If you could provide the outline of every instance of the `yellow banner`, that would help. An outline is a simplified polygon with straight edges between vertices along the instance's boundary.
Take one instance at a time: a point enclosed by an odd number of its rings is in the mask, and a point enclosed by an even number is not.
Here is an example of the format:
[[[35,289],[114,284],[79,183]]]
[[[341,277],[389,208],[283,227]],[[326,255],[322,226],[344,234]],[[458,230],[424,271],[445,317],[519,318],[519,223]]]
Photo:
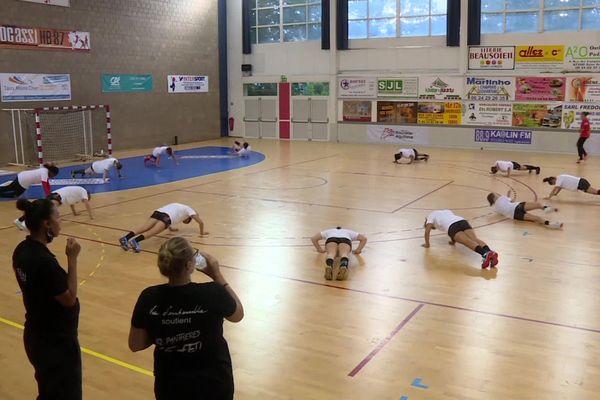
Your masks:
[[[552,63],[559,62],[563,63],[565,54],[564,49],[564,45],[524,45],[516,47],[516,63],[535,62],[547,62]]]
[[[456,125],[460,125],[462,121],[462,102],[447,102],[443,103],[439,102],[418,102],[417,124],[433,124]]]

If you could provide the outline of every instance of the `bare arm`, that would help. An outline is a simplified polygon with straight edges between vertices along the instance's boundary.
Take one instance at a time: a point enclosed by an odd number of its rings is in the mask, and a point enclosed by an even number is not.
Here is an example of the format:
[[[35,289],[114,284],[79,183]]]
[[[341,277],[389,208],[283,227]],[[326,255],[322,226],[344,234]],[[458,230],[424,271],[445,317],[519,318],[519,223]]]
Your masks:
[[[509,168],[508,167],[506,176],[509,177],[510,177],[510,176],[512,169],[513,168]]]
[[[433,228],[433,224],[429,223],[425,226],[424,240],[425,242],[422,246],[426,248],[429,248],[430,246],[430,233]]]
[[[136,328],[133,326],[131,326],[129,335],[128,344],[131,351],[135,352],[143,350],[151,346],[152,343],[148,334],[145,329]]]
[[[209,234],[209,232],[205,232],[204,229],[204,225],[203,221],[199,218],[197,214],[191,217],[198,223],[200,232],[200,236],[205,236]]]
[[[320,246],[319,242],[322,238],[321,232],[316,234],[311,237],[312,244],[319,253],[323,253],[326,251]]]
[[[413,163],[415,158],[412,156],[411,157],[410,155],[408,164],[412,164]]]
[[[66,252],[68,261],[67,290],[54,298],[64,307],[72,307],[76,304],[77,300],[78,281],[77,276],[77,258],[81,248],[75,239],[71,238],[67,238]]]
[[[201,252],[200,254],[206,259],[207,263],[207,267],[201,271],[211,278],[216,283],[224,286],[226,290],[231,296],[235,300],[236,306],[234,313],[226,318],[228,321],[236,323],[241,321],[244,316],[244,311],[243,306],[239,298],[235,292],[232,288],[227,282],[220,272],[220,268],[219,263],[214,257],[207,253]]]
[[[173,160],[174,160],[176,165],[179,165],[179,160],[177,159],[175,151],[173,151],[172,156]]]
[[[104,182],[107,182],[109,177],[109,170],[107,169],[106,168],[103,172],[103,178]]]
[[[560,187],[556,187],[556,185],[550,193],[548,197],[546,197],[546,199],[550,199],[550,198],[559,194],[559,192],[563,189]]]
[[[359,245],[353,253],[356,254],[360,254],[365,246],[367,242],[367,238],[365,235],[361,234],[359,234],[357,238],[360,243],[359,244]]]
[[[156,166],[160,166],[161,157],[160,155],[156,157],[155,164]]]
[[[89,200],[83,200],[83,202],[85,205],[87,211],[90,217],[90,219],[94,219],[93,216],[91,207],[90,202]]]
[[[70,205],[71,210],[73,215],[77,216],[78,215],[74,206],[75,205]]]

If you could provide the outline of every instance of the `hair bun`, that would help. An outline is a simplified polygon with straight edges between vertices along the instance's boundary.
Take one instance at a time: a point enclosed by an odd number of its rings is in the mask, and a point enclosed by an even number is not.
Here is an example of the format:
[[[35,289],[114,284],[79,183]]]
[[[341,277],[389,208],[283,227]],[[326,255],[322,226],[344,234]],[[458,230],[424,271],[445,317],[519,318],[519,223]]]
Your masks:
[[[30,212],[32,210],[33,206],[33,205],[29,200],[23,199],[18,199],[16,203],[16,208],[26,213]]]

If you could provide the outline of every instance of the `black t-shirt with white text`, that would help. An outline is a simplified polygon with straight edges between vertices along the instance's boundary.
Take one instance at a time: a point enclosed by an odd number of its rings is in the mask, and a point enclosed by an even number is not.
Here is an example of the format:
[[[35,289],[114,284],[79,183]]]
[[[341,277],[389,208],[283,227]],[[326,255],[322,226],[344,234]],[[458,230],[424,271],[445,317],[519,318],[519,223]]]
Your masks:
[[[152,342],[155,346],[154,355],[154,370],[157,381],[161,379],[184,382],[188,380],[204,383],[198,386],[200,391],[210,390],[212,385],[233,390],[233,377],[231,360],[227,343],[223,335],[223,318],[232,315],[236,309],[236,302],[223,286],[215,283],[190,283],[183,286],[171,286],[164,284],[147,288],[140,294],[132,316],[132,326],[147,331]]]
[[[68,290],[68,275],[58,262],[50,250],[43,244],[29,237],[29,236],[16,247],[13,254],[13,267],[17,280],[22,292],[26,313],[25,327],[32,332],[42,334],[46,336],[64,336],[77,337],[77,333],[80,307],[78,299],[73,307],[65,307],[54,298]]]

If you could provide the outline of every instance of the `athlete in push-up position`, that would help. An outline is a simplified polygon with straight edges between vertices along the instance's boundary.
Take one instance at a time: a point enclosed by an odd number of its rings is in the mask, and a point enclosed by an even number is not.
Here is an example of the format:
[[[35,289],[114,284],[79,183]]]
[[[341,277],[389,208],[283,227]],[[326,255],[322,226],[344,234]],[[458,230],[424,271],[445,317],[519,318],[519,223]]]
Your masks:
[[[72,179],[79,175],[83,178],[87,175],[93,176],[95,175],[102,174],[104,182],[109,182],[109,177],[110,171],[114,168],[116,168],[118,177],[121,178],[121,174],[120,172],[123,166],[119,160],[112,157],[110,157],[103,160],[96,161],[91,164],[88,168],[77,170],[73,170],[71,173]]]
[[[496,212],[506,217],[514,220],[534,222],[551,229],[559,229],[564,225],[559,221],[552,222],[529,212],[535,210],[542,210],[546,213],[556,212],[558,210],[550,206],[535,202],[514,202],[509,198],[510,194],[510,190],[506,196],[502,196],[497,193],[489,193],[487,197],[490,206],[494,206]]]
[[[395,158],[394,162],[399,164],[401,159],[405,158],[409,160],[407,164],[411,164],[415,161],[421,161],[419,160],[428,161],[430,156],[428,154],[420,153],[416,149],[412,148],[411,149],[401,148],[394,154],[394,158]]]
[[[146,156],[144,160],[145,167],[153,164],[160,167],[161,159],[164,157],[169,157],[174,159],[176,165],[179,165],[179,162],[176,157],[175,152],[170,146],[161,146],[154,148],[151,154]]]
[[[548,177],[543,179],[543,181],[555,186],[549,195],[546,199],[549,199],[557,195],[563,189],[575,192],[577,191],[581,191],[589,194],[600,195],[600,190],[593,188],[587,179],[570,175],[563,174],[556,177]]]
[[[64,203],[69,205],[74,216],[78,215],[74,205],[83,202],[91,220],[93,216],[90,204],[91,194],[85,188],[78,186],[67,186],[54,190],[47,198],[55,202],[60,206]]]
[[[327,253],[325,272],[325,279],[330,280],[333,278],[333,274],[334,258],[339,255],[340,259],[340,267],[336,279],[341,280],[345,279],[347,273],[349,261],[348,257],[352,249],[352,241],[359,241],[359,246],[352,252],[355,254],[360,254],[367,243],[367,236],[338,226],[337,228],[325,230],[314,235],[310,238],[314,246],[319,253]],[[323,249],[319,243],[320,240],[325,240],[325,249]]]
[[[522,165],[514,161],[510,161],[498,160],[490,169],[492,174],[496,174],[498,171],[506,173],[506,176],[510,176],[511,171],[527,171],[530,173],[534,170],[538,176],[541,170],[540,167],[526,164]]]

